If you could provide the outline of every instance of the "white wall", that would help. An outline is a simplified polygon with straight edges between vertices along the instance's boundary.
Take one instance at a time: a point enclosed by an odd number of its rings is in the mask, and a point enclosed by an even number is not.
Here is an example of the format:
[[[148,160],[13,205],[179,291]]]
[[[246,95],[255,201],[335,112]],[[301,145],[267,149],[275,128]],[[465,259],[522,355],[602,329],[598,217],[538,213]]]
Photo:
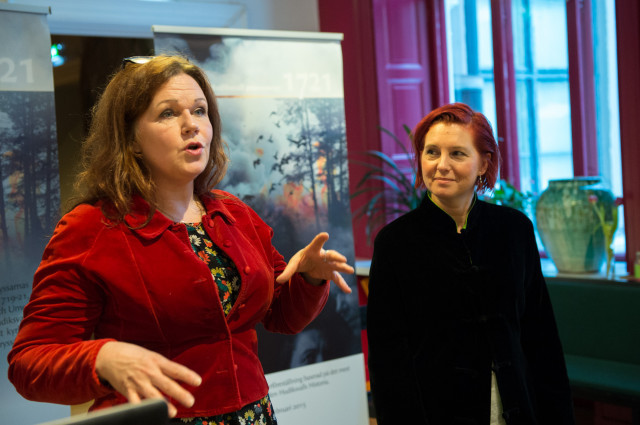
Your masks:
[[[270,29],[300,31],[319,31],[319,24],[317,0],[237,0],[233,3],[241,3],[246,6],[247,14],[247,28],[256,29]]]
[[[237,0],[233,1],[205,0],[171,0],[167,1],[143,0],[8,0],[9,3],[50,7],[51,13],[48,17],[51,34],[137,38],[152,38],[151,25],[158,25],[208,27],[223,27],[274,30],[309,31],[319,31],[317,0]]]

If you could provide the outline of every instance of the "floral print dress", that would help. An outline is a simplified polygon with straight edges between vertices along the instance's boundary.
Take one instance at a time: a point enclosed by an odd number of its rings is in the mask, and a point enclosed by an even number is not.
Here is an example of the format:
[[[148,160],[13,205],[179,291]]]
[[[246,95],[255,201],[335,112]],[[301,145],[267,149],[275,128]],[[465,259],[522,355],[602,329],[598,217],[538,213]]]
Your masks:
[[[241,282],[240,276],[234,263],[207,235],[201,223],[185,223],[192,247],[197,256],[205,262],[210,269],[219,294],[224,314],[228,315],[239,294]],[[181,424],[186,423],[190,425],[277,425],[275,414],[268,394],[264,398],[248,404],[237,411],[209,417],[180,418],[172,419],[170,423]]]

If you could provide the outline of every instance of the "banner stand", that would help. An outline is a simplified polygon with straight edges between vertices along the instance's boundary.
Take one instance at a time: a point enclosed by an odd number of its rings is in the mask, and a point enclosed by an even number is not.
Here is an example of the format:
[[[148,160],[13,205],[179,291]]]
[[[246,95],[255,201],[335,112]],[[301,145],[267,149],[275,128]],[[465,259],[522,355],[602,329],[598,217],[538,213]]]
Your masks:
[[[48,239],[59,218],[60,197],[54,93],[50,35],[47,18],[51,8],[47,7],[0,3],[0,116],[0,352],[0,408],[3,423],[22,424],[28,425],[69,415],[69,406],[30,402],[21,397],[7,378],[8,365],[6,359],[22,318],[22,311],[30,295],[34,273]]]

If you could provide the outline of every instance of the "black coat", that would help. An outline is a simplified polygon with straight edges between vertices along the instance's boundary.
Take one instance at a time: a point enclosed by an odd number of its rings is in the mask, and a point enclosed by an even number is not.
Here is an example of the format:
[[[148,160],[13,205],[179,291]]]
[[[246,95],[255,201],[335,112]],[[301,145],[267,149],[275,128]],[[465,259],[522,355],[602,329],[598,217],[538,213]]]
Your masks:
[[[550,301],[543,276],[532,224],[526,216],[517,210],[475,200],[468,217],[466,228],[457,234],[456,222],[426,196],[420,207],[397,219],[382,229],[376,238],[370,272],[367,324],[369,343],[369,368],[373,399],[379,425],[398,424],[489,424],[491,369],[496,373],[505,418],[508,424],[574,424],[571,393],[561,346]]]

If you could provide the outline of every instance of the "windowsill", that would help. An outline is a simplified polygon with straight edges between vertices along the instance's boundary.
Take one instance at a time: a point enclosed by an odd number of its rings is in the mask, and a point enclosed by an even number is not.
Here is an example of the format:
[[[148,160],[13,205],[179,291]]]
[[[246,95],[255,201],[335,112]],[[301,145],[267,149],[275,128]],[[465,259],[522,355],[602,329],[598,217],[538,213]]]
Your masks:
[[[565,278],[582,279],[605,280],[605,268],[603,267],[599,273],[584,273],[580,274],[562,273],[558,272],[552,261],[547,258],[543,258],[541,261],[543,275],[548,278],[562,277]],[[362,277],[368,277],[370,268],[371,260],[367,259],[357,259],[355,263],[356,275]],[[626,264],[625,262],[614,262],[615,272],[615,280],[627,281],[623,277],[628,276]]]
[[[599,272],[591,273],[563,273],[558,271],[552,261],[548,258],[541,258],[541,264],[543,275],[547,278],[561,277],[563,278],[603,280],[606,279],[605,274],[606,270],[604,264]],[[628,275],[626,262],[616,261],[614,264],[614,276],[613,280],[627,280],[622,278]]]
[[[355,272],[356,276],[363,277],[368,277],[369,275],[371,260],[369,259],[356,259],[355,264]]]

